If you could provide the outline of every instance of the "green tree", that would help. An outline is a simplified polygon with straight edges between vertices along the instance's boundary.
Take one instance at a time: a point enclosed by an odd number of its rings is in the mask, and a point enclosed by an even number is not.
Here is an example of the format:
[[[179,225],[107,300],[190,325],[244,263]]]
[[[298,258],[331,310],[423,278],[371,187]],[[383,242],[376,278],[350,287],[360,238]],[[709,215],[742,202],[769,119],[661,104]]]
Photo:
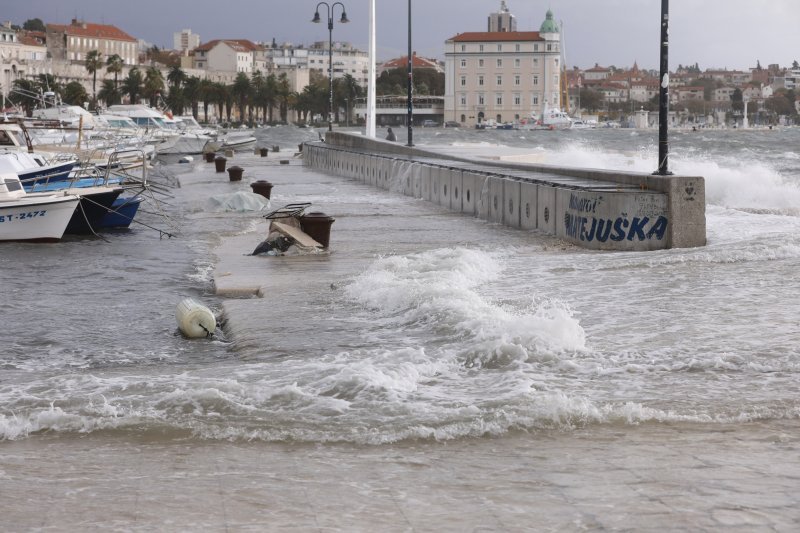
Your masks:
[[[14,104],[22,109],[26,116],[30,117],[38,102],[38,88],[33,81],[24,78],[20,78],[13,81],[11,92],[8,97]]]
[[[97,71],[103,66],[102,55],[98,50],[91,50],[86,54],[85,65],[86,70],[92,75],[93,82],[92,84],[93,98],[92,96],[93,105],[96,105],[96,83]]]
[[[740,88],[736,88],[731,95],[732,107],[733,111],[740,111],[740,112],[744,110],[743,94]]]
[[[286,123],[288,122],[288,111],[290,104],[291,87],[286,73],[281,73],[277,80],[277,89],[276,96],[279,107],[281,122]]]
[[[85,102],[89,100],[89,96],[84,87],[80,82],[74,81],[67,84],[64,88],[63,101],[67,104],[72,105],[83,106]]]
[[[158,108],[159,99],[165,88],[164,82],[164,78],[161,72],[158,68],[151,66],[146,71],[142,91],[142,95],[149,100],[149,105],[154,108]]]
[[[32,18],[34,19],[29,19],[24,22],[21,28],[28,31],[35,31],[46,32],[46,27],[42,20],[38,18]]]
[[[242,123],[246,120],[245,115],[249,100],[250,100],[251,90],[250,78],[244,73],[240,71],[237,75],[231,88],[231,92],[233,97],[237,103],[239,108],[239,119]]]
[[[191,109],[192,116],[196,119],[198,118],[198,110],[201,91],[201,81],[199,77],[195,76],[188,76],[183,83],[183,90],[185,101],[187,102]]]
[[[100,91],[99,91],[97,96],[99,100],[104,102],[106,106],[118,104],[120,100],[120,95],[114,81],[110,80],[103,80]]]
[[[122,71],[124,64],[124,60],[117,54],[113,54],[107,58],[106,63],[106,72],[114,75],[114,84],[115,88],[118,88],[118,76]]]
[[[127,77],[122,82],[122,88],[121,93],[127,95],[131,104],[137,104],[142,94],[143,86],[143,77],[141,72],[136,66],[130,69]]]
[[[204,116],[204,122],[208,124],[208,112],[209,106],[213,104],[215,100],[214,94],[215,90],[214,85],[209,79],[200,79],[198,87],[198,99],[203,102]]]
[[[585,109],[590,113],[594,113],[600,109],[605,99],[603,93],[586,87],[582,87],[579,94],[580,98],[580,106]]]
[[[273,111],[278,101],[278,81],[276,75],[272,73],[267,76],[265,81],[264,94],[264,102],[268,109],[269,121],[270,124],[274,123],[273,115]]]

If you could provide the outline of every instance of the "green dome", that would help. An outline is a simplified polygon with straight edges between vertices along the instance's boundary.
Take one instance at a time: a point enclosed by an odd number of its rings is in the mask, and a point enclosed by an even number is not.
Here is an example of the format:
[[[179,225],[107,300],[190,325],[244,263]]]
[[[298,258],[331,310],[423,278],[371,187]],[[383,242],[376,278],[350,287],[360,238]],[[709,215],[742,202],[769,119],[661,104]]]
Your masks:
[[[559,29],[557,24],[554,19],[552,11],[548,9],[546,16],[546,20],[542,24],[540,28],[540,33],[558,33]]]

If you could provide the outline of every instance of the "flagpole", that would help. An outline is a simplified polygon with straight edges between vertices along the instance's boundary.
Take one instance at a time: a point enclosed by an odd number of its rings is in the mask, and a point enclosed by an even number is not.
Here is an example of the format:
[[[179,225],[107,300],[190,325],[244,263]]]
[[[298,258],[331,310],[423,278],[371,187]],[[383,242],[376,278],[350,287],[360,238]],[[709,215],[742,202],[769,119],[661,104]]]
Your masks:
[[[369,21],[369,70],[368,89],[367,112],[367,137],[376,138],[376,23],[375,0],[370,0]]]

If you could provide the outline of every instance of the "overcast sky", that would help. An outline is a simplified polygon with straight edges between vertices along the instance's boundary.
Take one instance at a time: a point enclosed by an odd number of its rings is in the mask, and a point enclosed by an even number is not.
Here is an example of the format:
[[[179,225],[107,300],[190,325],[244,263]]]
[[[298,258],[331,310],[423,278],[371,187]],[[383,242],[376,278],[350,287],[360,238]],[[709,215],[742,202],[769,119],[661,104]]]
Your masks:
[[[220,38],[244,38],[256,41],[292,42],[300,45],[328,39],[327,23],[311,24],[317,2],[312,0],[0,0],[0,19],[20,24],[30,18],[40,18],[46,23],[67,23],[76,16],[90,22],[113,24],[133,36],[163,47],[172,48],[172,34],[186,27],[200,35],[202,42]],[[755,65],[758,59],[764,67],[774,62],[787,67],[800,56],[800,0],[672,0],[670,7],[671,21],[670,67],[698,62],[701,68],[744,69]],[[556,21],[562,21],[567,65],[585,68],[595,65],[625,67],[637,62],[641,68],[658,69],[660,0],[507,0],[508,7],[517,18],[518,30],[538,30],[548,8],[552,8]],[[486,31],[487,15],[498,10],[501,0],[412,0],[413,49],[420,55],[443,58],[445,40],[461,31]],[[407,49],[408,2],[401,0],[377,0],[378,36],[378,59],[383,60],[404,55]],[[344,0],[350,24],[339,24],[340,8],[335,7],[333,39],[347,41],[366,51],[368,40],[368,0]],[[325,6],[321,6],[323,20],[328,16]]]

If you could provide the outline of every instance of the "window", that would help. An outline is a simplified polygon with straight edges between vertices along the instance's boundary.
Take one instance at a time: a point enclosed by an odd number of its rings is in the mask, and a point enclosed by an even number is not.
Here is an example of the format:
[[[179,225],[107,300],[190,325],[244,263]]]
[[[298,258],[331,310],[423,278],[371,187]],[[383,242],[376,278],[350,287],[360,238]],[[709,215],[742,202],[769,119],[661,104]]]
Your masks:
[[[502,59],[499,58],[496,60],[496,64],[497,68],[502,68]]]
[[[534,52],[537,52],[539,49],[538,44],[534,44]]]
[[[466,106],[467,104],[467,97],[465,93],[462,93],[460,96],[460,103],[462,106]]]
[[[496,84],[497,86],[501,86],[502,84],[502,76],[498,75],[496,78]]]
[[[461,59],[460,65],[461,63],[461,68],[466,68],[467,64],[467,63],[466,59]]]
[[[483,86],[484,84],[484,77],[481,75],[479,75],[478,78],[478,84],[479,86]]]
[[[464,52],[466,51],[466,45],[462,44],[461,47],[461,51]]]
[[[502,44],[498,44],[497,46],[497,50],[498,52],[502,52]]]
[[[547,45],[547,52],[552,51],[552,45],[553,44],[549,43]]]
[[[539,62],[538,58],[534,58],[533,60],[533,64],[535,68],[538,67]]]
[[[554,75],[553,78],[553,84],[556,86],[560,85],[559,84],[559,77],[558,75]]]
[[[519,86],[521,83],[521,79],[520,75],[515,75],[514,80],[514,84],[515,86]]]
[[[503,97],[502,93],[496,93],[496,104],[497,106],[501,106],[503,103]]]
[[[533,78],[533,85],[538,87],[539,79],[538,75],[534,75]]]
[[[521,50],[521,46],[520,44],[516,44],[515,47],[515,51],[518,52]]]
[[[532,103],[534,106],[538,105],[539,101],[539,99],[538,95],[533,95],[532,99]]]
[[[518,69],[521,65],[520,59],[519,58],[515,58],[514,63],[514,67]]]
[[[484,105],[485,103],[484,93],[479,93],[478,96],[478,105]]]
[[[482,44],[480,45],[479,46],[479,52],[483,52],[484,50],[484,45]]]
[[[480,68],[484,67],[484,59],[479,59],[478,64],[478,65]]]
[[[514,105],[517,106],[521,105],[521,97],[520,93],[515,93],[513,96]]]
[[[466,76],[461,76],[460,79],[460,83],[462,87],[466,86]]]

